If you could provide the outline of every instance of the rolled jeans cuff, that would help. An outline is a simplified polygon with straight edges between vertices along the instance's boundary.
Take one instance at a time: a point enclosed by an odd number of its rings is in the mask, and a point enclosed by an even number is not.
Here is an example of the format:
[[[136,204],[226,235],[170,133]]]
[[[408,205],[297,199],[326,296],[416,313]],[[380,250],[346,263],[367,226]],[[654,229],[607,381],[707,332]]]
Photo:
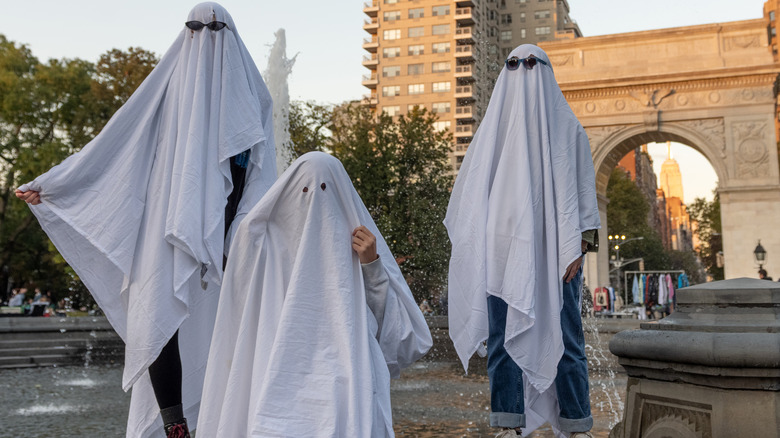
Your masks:
[[[570,419],[559,417],[559,425],[561,430],[567,432],[586,432],[591,430],[593,426],[593,416],[589,416],[581,419]],[[492,422],[492,415],[491,417],[491,424]]]
[[[490,427],[497,427],[512,428],[525,427],[526,419],[525,414],[510,413],[504,412],[494,412],[490,414]]]

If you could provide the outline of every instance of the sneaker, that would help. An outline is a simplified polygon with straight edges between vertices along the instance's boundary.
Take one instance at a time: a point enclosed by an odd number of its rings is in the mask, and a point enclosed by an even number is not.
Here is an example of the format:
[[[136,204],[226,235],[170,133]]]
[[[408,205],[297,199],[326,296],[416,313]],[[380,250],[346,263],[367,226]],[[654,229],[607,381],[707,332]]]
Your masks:
[[[187,424],[186,419],[182,419],[181,421],[170,423],[164,426],[164,430],[167,438],[190,438],[190,436]]]
[[[497,438],[515,438],[521,436],[522,432],[520,430],[508,429],[500,432],[494,437]]]
[[[570,438],[594,438],[591,432],[587,431],[589,432],[575,432],[570,435]]]

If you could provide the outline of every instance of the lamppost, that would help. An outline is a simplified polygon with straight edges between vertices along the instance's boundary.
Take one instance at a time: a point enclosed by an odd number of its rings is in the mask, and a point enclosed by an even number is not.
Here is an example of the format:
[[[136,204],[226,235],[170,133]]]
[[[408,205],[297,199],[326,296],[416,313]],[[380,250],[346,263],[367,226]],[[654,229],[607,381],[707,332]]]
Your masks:
[[[760,243],[760,238],[756,247],[753,253],[754,254],[754,258],[756,262],[759,266],[759,270],[763,269],[763,265],[766,261],[766,257],[767,253],[766,251]]]
[[[626,236],[623,234],[608,235],[608,240],[610,241],[610,245],[615,249],[616,253],[616,258],[614,262],[615,269],[617,270],[617,277],[618,293],[622,288],[620,277],[620,270],[623,264],[623,262],[620,256],[620,247],[625,244],[629,242],[639,240],[643,240],[645,237],[638,237],[626,239]],[[626,300],[627,298],[627,290],[626,291]]]

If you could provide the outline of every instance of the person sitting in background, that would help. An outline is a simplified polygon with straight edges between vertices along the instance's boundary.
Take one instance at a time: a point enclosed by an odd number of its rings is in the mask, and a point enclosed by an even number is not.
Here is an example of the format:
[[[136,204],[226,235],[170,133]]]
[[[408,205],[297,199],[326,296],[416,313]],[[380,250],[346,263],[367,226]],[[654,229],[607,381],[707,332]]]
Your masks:
[[[19,289],[15,289],[13,292],[14,294],[10,300],[9,301],[8,305],[11,307],[21,307],[23,304],[25,295]]]
[[[759,279],[772,281],[773,280],[772,277],[770,277],[765,269],[761,268],[758,272],[759,276]]]

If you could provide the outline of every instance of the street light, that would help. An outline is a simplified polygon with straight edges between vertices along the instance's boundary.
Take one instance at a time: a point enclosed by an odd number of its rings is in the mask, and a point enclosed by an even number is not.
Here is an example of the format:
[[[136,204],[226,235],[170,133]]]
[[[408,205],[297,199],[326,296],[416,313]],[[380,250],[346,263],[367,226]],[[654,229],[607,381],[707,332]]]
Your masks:
[[[763,269],[763,265],[766,261],[766,257],[767,253],[766,251],[760,243],[760,238],[756,247],[753,253],[755,261],[759,265],[759,269]]]
[[[645,237],[638,237],[627,239],[624,234],[615,234],[607,236],[611,246],[614,243],[613,249],[614,248],[616,252],[616,258],[614,262],[615,267],[617,271],[617,275],[618,293],[622,287],[620,279],[620,270],[623,264],[620,255],[620,246],[632,241],[641,240]],[[627,302],[627,284],[626,287],[626,296],[625,298]],[[636,259],[631,261],[636,261],[640,259]]]

